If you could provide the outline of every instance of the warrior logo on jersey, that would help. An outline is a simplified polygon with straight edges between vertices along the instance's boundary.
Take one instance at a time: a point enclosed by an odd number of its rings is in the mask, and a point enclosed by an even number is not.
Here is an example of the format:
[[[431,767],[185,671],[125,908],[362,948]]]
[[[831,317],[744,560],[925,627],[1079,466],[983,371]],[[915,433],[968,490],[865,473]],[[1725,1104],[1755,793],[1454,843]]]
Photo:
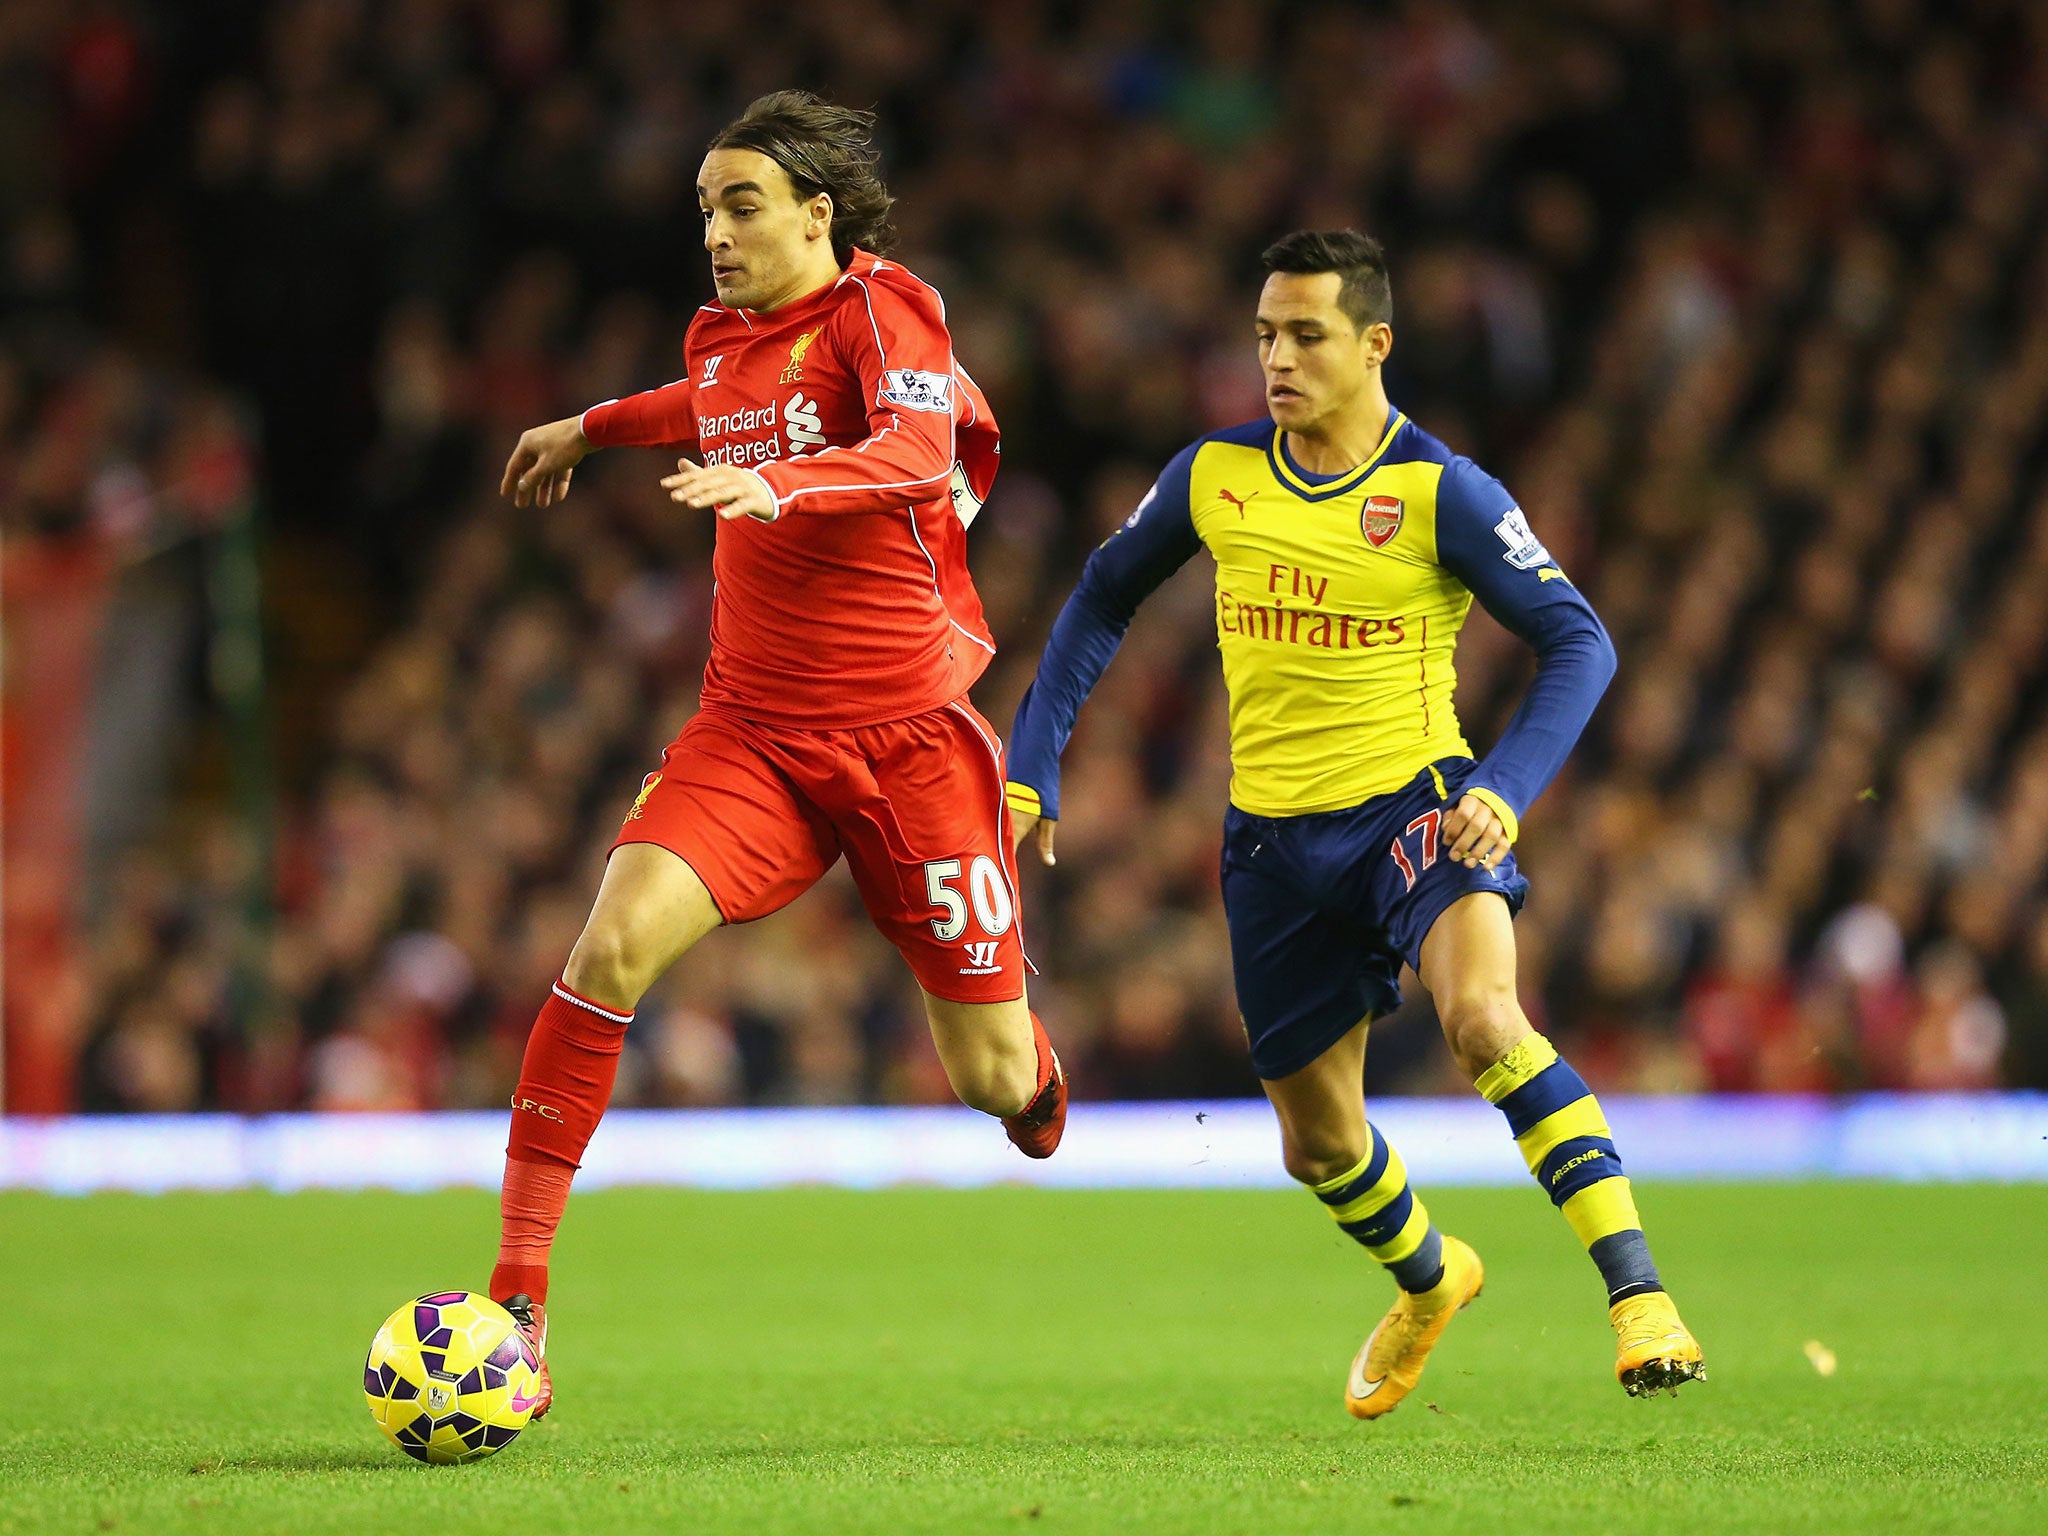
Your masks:
[[[884,371],[881,398],[883,403],[923,412],[945,413],[951,410],[952,377],[948,374],[914,369],[892,369]]]
[[[806,355],[811,346],[822,332],[823,327],[817,327],[799,336],[791,346],[787,363],[780,377],[781,383],[793,383],[802,381]]]
[[[1367,541],[1374,548],[1384,547],[1398,533],[1404,517],[1405,505],[1400,498],[1380,495],[1365,498],[1361,515],[1362,530]]]

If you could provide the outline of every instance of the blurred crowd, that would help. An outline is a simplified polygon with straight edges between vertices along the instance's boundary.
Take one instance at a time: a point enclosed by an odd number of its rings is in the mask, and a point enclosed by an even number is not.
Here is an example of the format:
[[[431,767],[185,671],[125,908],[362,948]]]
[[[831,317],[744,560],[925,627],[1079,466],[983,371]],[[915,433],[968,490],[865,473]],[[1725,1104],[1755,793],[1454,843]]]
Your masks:
[[[26,284],[78,287],[99,326],[180,355],[248,398],[261,421],[281,680],[320,702],[291,741],[274,848],[201,794],[123,860],[97,913],[79,1011],[78,1102],[87,1108],[487,1106],[508,1092],[531,1016],[579,930],[620,814],[692,707],[704,653],[709,531],[661,498],[655,454],[604,454],[559,509],[518,513],[494,498],[498,467],[520,428],[676,375],[682,322],[708,289],[690,189],[703,141],[756,93],[795,82],[880,109],[904,260],[945,291],[956,343],[1005,425],[1004,472],[969,542],[1001,653],[976,702],[1005,725],[1080,562],[1188,437],[1263,412],[1248,323],[1260,246],[1296,225],[1364,227],[1390,247],[1397,317],[1389,393],[1414,419],[1501,476],[1614,633],[1622,671],[1572,766],[1524,823],[1523,1001],[1598,1088],[1655,1091],[2048,1086],[2048,325],[2048,10],[2016,0],[1583,0],[1204,5],[851,0],[821,5],[309,0],[259,8],[23,5],[0,42],[0,76],[34,90],[55,182],[8,160],[10,316]],[[1068,750],[1059,868],[1023,873],[1036,998],[1084,1097],[1251,1094],[1215,885],[1228,752],[1203,560],[1146,605]],[[777,918],[708,938],[650,996],[631,1032],[619,1097],[633,1103],[921,1101],[945,1097],[906,971],[865,922],[843,871]],[[1483,751],[1529,676],[1525,650],[1477,613],[1460,648],[1460,709]],[[1374,1030],[1371,1091],[1455,1091],[1424,995]],[[378,620],[336,687],[290,668],[342,609]],[[42,431],[37,391],[0,391],[9,478]],[[251,869],[268,865],[276,910],[257,964],[239,946]]]

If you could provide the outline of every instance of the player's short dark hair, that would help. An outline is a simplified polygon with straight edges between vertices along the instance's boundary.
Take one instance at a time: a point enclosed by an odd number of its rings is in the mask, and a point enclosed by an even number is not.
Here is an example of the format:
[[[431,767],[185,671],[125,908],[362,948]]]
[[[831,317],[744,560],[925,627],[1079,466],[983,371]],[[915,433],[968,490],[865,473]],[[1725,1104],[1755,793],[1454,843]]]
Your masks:
[[[880,255],[892,249],[896,232],[889,215],[893,202],[878,172],[880,153],[874,143],[875,113],[829,103],[807,91],[785,90],[758,97],[740,116],[713,138],[707,149],[750,149],[765,155],[783,169],[803,201],[823,192],[832,198],[831,238],[836,258],[844,267],[856,245]]]
[[[1361,334],[1369,325],[1392,322],[1391,291],[1384,249],[1378,241],[1353,229],[1335,230],[1299,230],[1282,237],[1264,250],[1260,262],[1265,273],[1312,274],[1333,273],[1340,274],[1339,306]]]

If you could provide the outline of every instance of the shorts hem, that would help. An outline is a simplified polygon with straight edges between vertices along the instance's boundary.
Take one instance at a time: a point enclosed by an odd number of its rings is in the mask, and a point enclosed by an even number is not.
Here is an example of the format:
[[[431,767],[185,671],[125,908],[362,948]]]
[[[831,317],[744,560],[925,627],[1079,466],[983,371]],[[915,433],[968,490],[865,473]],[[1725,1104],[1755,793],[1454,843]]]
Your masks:
[[[1511,919],[1517,916],[1525,902],[1529,888],[1527,878],[1517,871],[1514,885],[1505,888],[1495,884],[1479,882],[1467,884],[1446,885],[1430,902],[1418,902],[1414,910],[1417,918],[1414,955],[1403,954],[1404,961],[1419,974],[1422,947],[1435,924],[1450,906],[1472,894],[1494,894],[1506,902]]]
[[[747,919],[736,919],[731,916],[733,904],[719,892],[715,883],[706,873],[702,861],[694,859],[668,842],[651,836],[629,835],[622,833],[607,850],[607,860],[618,848],[629,845],[647,845],[659,847],[669,852],[685,864],[704,886],[720,917],[721,925],[730,925]]]
[[[1382,1008],[1367,1007],[1365,1011],[1339,1024],[1328,1025],[1311,1032],[1299,1023],[1285,1028],[1291,1048],[1276,1061],[1264,1058],[1256,1044],[1251,1049],[1251,1064],[1256,1076],[1263,1082],[1275,1081],[1289,1076],[1311,1065],[1360,1023],[1381,1016],[1399,1004],[1398,996]],[[1298,1037],[1314,1042],[1311,1048],[1295,1043]]]
[[[1027,987],[1021,980],[1007,996],[951,996],[951,990],[942,990],[931,985],[912,968],[912,976],[924,993],[942,1001],[963,1005],[991,1005],[1022,1000],[1027,994]]]

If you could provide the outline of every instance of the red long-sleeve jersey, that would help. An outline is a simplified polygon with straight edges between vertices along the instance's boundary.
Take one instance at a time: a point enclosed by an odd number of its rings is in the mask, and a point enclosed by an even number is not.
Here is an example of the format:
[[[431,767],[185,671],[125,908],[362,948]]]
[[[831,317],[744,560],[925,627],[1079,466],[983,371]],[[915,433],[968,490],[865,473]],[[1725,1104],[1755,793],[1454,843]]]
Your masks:
[[[702,703],[769,723],[835,729],[909,718],[958,698],[984,670],[995,649],[965,562],[965,530],[995,477],[1000,434],[986,400],[954,358],[939,293],[900,265],[858,250],[838,281],[767,315],[711,303],[700,310],[685,336],[686,376],[662,388],[590,408],[582,431],[594,446],[673,446],[703,462],[739,465],[759,471],[776,498],[778,518],[719,520],[714,549],[715,594]]]

